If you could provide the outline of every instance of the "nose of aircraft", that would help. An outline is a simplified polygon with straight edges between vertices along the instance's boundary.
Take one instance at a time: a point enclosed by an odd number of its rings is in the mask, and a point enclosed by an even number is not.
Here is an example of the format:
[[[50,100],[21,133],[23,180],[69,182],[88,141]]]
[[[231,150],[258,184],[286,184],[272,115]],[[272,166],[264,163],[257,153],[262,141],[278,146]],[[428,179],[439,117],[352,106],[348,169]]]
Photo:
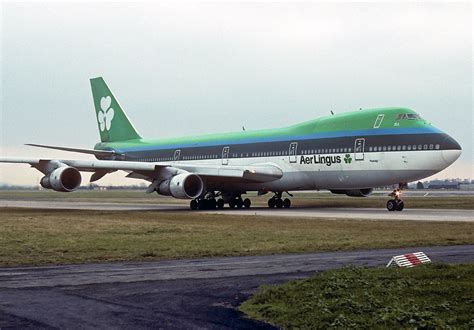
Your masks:
[[[451,137],[447,135],[446,134],[446,139],[449,140],[449,145],[450,145],[452,149],[448,150],[443,150],[442,153],[442,157],[446,163],[446,167],[447,167],[456,161],[460,156],[462,152],[462,149],[458,142],[456,141]]]

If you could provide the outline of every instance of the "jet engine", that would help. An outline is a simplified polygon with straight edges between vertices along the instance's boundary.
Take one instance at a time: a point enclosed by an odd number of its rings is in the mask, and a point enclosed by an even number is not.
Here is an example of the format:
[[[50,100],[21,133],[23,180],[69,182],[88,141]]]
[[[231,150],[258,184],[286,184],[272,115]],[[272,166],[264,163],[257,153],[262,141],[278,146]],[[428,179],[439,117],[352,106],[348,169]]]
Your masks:
[[[359,189],[339,190],[331,190],[331,193],[338,194],[344,194],[348,196],[355,197],[367,197],[372,193],[373,189],[374,188],[364,188],[363,189]]]
[[[183,173],[174,176],[169,179],[162,181],[159,185],[157,191],[160,194],[170,196],[181,199],[194,199],[200,196],[204,189],[204,184],[202,180],[198,175],[190,173]]]
[[[40,184],[43,188],[50,189],[61,192],[70,192],[76,190],[80,186],[81,182],[81,174],[76,168],[68,166],[61,166],[52,171],[50,174],[45,176],[41,179]]]

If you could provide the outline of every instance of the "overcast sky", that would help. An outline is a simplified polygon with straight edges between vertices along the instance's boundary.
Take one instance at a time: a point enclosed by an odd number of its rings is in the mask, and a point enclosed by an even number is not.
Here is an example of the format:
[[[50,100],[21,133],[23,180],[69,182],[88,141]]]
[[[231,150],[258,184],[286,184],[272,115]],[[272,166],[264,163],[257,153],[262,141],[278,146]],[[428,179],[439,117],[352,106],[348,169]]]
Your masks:
[[[400,106],[412,108],[433,124],[454,137],[463,147],[462,159],[435,177],[473,177],[472,42],[472,7],[471,3],[412,3],[222,2],[106,3],[24,3],[2,2],[1,7],[1,113],[0,119],[2,155],[85,158],[80,155],[23,147],[23,143],[39,143],[91,148],[99,139],[88,78],[103,76],[142,135],[154,138],[240,130],[243,124],[248,130],[284,126],[328,114],[332,108],[336,113],[371,107]],[[0,183],[37,184],[41,174],[25,165],[0,165]],[[139,183],[121,175],[110,176],[99,183]]]

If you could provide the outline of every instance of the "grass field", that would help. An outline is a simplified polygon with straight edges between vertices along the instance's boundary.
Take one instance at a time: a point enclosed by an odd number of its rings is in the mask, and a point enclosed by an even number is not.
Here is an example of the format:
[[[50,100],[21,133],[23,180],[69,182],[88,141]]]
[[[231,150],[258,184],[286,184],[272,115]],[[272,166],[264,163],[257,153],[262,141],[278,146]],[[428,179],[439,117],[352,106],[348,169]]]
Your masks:
[[[20,209],[4,208],[0,210],[0,266],[82,263],[89,262],[148,260],[218,256],[228,256],[326,251],[434,245],[474,244],[474,226],[470,223],[394,221],[376,221],[293,218],[216,215],[196,213],[178,213],[147,211],[126,212],[114,211],[52,210]]]
[[[433,265],[419,266],[411,269],[363,268],[349,268],[327,271],[307,280],[295,281],[280,286],[265,286],[239,308],[251,317],[264,321],[285,329],[323,329],[332,328],[355,329],[407,329],[428,329],[445,328],[474,329],[473,307],[474,301],[474,264],[462,265]]]
[[[176,204],[189,205],[189,201],[176,199],[159,195],[155,193],[151,194],[147,194],[143,191],[135,190],[119,190],[97,191],[81,190],[71,193],[63,193],[51,191],[0,191],[0,199],[19,200],[32,200],[39,201],[44,200],[53,201],[108,202],[140,203],[163,204]],[[312,207],[317,208],[348,207],[380,208],[385,209],[386,203],[389,198],[386,193],[377,191],[371,196],[367,198],[356,198],[343,195],[335,195],[328,192],[296,193],[291,199],[293,207]],[[433,195],[426,196],[420,195],[413,196],[411,192],[407,192],[403,197],[407,208],[457,209],[474,209],[474,195],[445,196]],[[245,196],[250,197],[254,206],[266,206],[271,193],[260,197],[253,193]]]

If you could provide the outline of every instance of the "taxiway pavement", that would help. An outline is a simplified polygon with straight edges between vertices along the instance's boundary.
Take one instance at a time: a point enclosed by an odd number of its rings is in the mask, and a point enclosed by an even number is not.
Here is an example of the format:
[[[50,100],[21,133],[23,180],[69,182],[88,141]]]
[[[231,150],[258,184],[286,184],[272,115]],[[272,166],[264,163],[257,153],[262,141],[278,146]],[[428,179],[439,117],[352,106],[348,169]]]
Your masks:
[[[84,264],[80,265],[0,268],[0,328],[68,328],[72,329],[97,328],[164,328],[168,329],[189,328],[225,329],[236,328],[272,328],[268,325],[245,318],[236,308],[262,284],[274,284],[307,277],[321,271],[347,265],[370,266],[383,266],[395,255],[411,252],[424,251],[434,262],[461,263],[474,262],[474,245],[408,248],[305,254],[294,254],[183,260],[135,263]]]
[[[401,212],[389,212],[385,209],[369,208],[325,208],[305,207],[285,209],[271,209],[264,207],[253,207],[249,209],[233,209],[225,208],[221,210],[201,211],[196,211],[214,214],[249,215],[291,217],[323,218],[328,219],[353,219],[376,220],[401,220],[424,221],[455,221],[474,222],[474,210],[446,209],[413,209],[407,208]],[[189,206],[181,204],[124,203],[96,202],[42,201],[0,200],[0,207],[34,208],[41,209],[67,209],[90,210],[127,211],[152,210],[167,212],[190,212]]]

